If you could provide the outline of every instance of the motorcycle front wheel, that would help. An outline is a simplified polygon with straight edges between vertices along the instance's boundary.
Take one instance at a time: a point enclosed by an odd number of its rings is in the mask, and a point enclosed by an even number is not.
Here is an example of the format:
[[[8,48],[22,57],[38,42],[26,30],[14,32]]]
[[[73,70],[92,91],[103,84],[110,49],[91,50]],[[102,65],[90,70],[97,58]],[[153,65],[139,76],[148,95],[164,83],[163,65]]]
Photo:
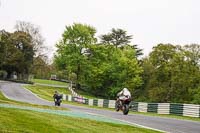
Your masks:
[[[128,104],[124,104],[123,113],[125,115],[127,115],[129,111],[129,105]]]

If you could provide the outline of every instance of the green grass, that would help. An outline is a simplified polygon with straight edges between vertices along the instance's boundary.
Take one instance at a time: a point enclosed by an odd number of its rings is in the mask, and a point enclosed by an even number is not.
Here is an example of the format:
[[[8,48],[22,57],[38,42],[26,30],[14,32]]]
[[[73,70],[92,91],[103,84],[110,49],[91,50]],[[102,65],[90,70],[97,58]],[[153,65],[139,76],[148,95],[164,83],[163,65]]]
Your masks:
[[[53,80],[39,79],[32,79],[31,81],[35,83],[38,83],[52,85],[59,85],[68,86],[68,83],[64,82],[57,81]]]
[[[156,133],[156,131],[149,130],[126,125],[114,124],[113,123],[101,122],[86,119],[69,117],[65,116],[54,115],[46,113],[43,113],[32,111],[23,110],[17,109],[1,108],[0,113],[0,132],[9,132],[20,133],[24,132],[31,133],[68,133],[66,132],[73,133],[122,133],[120,132],[127,133]]]
[[[76,92],[80,95],[86,98],[91,99],[104,99],[101,97],[95,97],[94,95],[88,94],[88,93],[81,90],[75,90],[75,92]]]
[[[61,94],[71,94],[71,92],[66,88],[60,88],[59,86],[59,88],[47,86],[35,85],[25,85],[24,87],[28,89],[39,96],[40,97],[47,100],[52,101],[53,101],[53,95],[55,91],[57,91]]]
[[[38,79],[34,79],[30,81],[33,81],[31,82],[44,84],[51,85],[59,85],[68,86],[68,83],[57,81],[52,80]],[[83,95],[82,96],[89,99],[90,98],[91,99],[95,99],[96,97],[83,91],[79,90],[75,90],[75,93],[76,91],[79,95]]]
[[[35,93],[39,96],[47,100],[52,100],[52,95],[54,94],[55,90],[56,90],[61,93],[64,94],[70,94],[71,96],[71,92],[67,89],[69,88],[52,87],[50,86],[36,85],[27,85],[24,87],[30,90],[34,93]],[[91,99],[96,99],[95,96],[89,95],[89,94],[82,91],[77,91],[79,95],[80,95],[86,98]]]

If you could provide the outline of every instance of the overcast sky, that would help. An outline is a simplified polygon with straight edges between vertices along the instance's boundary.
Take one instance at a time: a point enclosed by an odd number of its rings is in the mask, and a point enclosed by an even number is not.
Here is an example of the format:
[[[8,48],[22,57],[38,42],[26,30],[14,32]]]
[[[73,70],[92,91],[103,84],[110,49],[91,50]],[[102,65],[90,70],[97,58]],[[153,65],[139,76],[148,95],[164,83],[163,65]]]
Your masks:
[[[71,25],[74,23],[79,23],[88,24],[96,28],[97,32],[97,36],[108,33],[113,28],[121,28],[125,30],[130,34],[133,35],[132,43],[137,44],[147,56],[152,49],[152,47],[159,43],[187,44],[196,43],[200,43],[200,0],[0,0],[0,30],[4,29],[11,32],[17,20],[23,21],[27,21],[40,26],[41,28],[42,34],[46,41],[46,44],[53,49],[56,43],[61,37],[66,25]]]

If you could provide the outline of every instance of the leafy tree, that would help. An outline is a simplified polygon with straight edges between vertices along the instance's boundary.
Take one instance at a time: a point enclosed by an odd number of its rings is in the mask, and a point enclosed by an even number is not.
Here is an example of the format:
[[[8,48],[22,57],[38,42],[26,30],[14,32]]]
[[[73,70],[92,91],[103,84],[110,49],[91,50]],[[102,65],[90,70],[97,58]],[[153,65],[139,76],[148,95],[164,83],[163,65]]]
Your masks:
[[[189,60],[192,64],[196,66],[200,65],[200,45],[196,44],[192,44],[190,45],[185,45],[183,48],[185,52],[185,54],[187,58],[187,60]]]
[[[152,80],[150,78],[150,85],[151,83],[149,90],[149,96],[152,101],[156,101],[159,99],[155,99],[161,95],[160,93],[162,92],[162,97],[160,97],[159,102],[168,102],[173,100],[174,99],[175,89],[173,85],[173,80],[172,82],[173,75],[174,73],[172,72],[173,68],[173,60],[176,54],[176,47],[171,44],[160,44],[155,47],[152,53],[150,53],[150,60],[152,63],[154,67],[154,74]]]
[[[13,56],[15,61],[13,62],[17,63],[14,65],[17,67],[18,73],[21,73],[22,75],[22,79],[26,79],[29,77],[25,77],[23,76],[28,76],[29,72],[30,72],[30,68],[33,62],[33,57],[34,53],[31,41],[31,36],[28,34],[22,31],[17,31],[13,33],[11,37],[12,43],[13,44],[16,49],[17,47],[16,53],[18,54],[15,56]],[[12,54],[15,55],[15,53]],[[9,62],[12,63],[12,61]]]
[[[185,57],[184,59],[187,64],[187,70],[189,71],[184,71],[188,73],[187,78],[186,76],[187,80],[184,82],[186,85],[186,82],[189,89],[190,99],[187,101],[191,101],[193,103],[200,104],[200,97],[199,93],[200,77],[200,45],[196,44],[192,44],[190,45],[186,45],[182,48],[184,53]]]
[[[66,26],[66,28],[63,34],[63,40],[61,41],[56,45],[58,49],[57,51],[57,55],[55,57],[55,61],[59,68],[63,68],[61,69],[67,68],[68,72],[68,75],[74,73],[76,74],[76,78],[77,88],[80,88],[80,80],[81,66],[80,68],[81,61],[83,57],[82,56],[81,50],[84,48],[87,48],[89,44],[91,44],[96,43],[97,39],[95,37],[96,30],[92,26],[75,23],[71,26]]]
[[[17,56],[19,53],[17,49],[12,43],[13,43],[11,39],[12,33],[7,32],[4,30],[2,30],[1,33],[1,39],[0,44],[1,50],[0,48],[1,52],[1,69],[7,71],[8,75],[8,77],[10,76],[12,72],[16,70],[16,66],[17,62],[15,61],[14,63],[14,60],[16,60]],[[9,62],[12,60],[13,60],[13,62]]]
[[[17,31],[13,33],[9,33],[4,31],[5,32],[1,32],[1,39],[0,43],[2,48],[3,48],[1,59],[2,59],[1,69],[6,70],[8,74],[8,78],[12,73],[13,72],[17,72],[18,76],[20,76],[22,79],[27,78],[25,74],[29,74],[30,67],[32,63],[34,53],[33,50],[31,43],[31,37],[30,35],[26,33],[21,31]]]
[[[154,77],[155,73],[155,68],[151,62],[150,61],[148,57],[146,57],[142,59],[140,63],[143,70],[142,76],[142,80],[143,82],[141,86],[137,88],[136,89],[134,93],[135,101],[145,102],[149,101],[148,96],[148,90],[152,87],[150,87],[152,84],[152,82],[156,82],[155,75]]]
[[[116,48],[120,46],[123,46],[129,44],[131,39],[132,39],[132,35],[127,35],[127,32],[121,29],[114,29],[114,28],[110,31],[112,32],[101,36],[100,35],[101,43],[106,44],[111,44],[115,46]]]
[[[122,29],[114,29],[114,27],[111,31],[111,33],[101,35],[100,37],[101,41],[101,44],[114,45],[117,49],[117,47],[121,47],[122,48],[127,45],[130,45],[131,39],[132,39],[132,35],[127,35],[127,31],[126,31]],[[135,56],[137,57],[141,55],[143,55],[142,50],[143,49],[140,49],[136,46],[138,45],[131,45],[132,49],[133,48],[135,52],[136,49],[136,53]]]
[[[131,48],[135,50],[136,51],[136,55],[134,56],[138,57],[143,55],[143,50],[139,48],[138,49],[138,45],[131,45]]]
[[[133,56],[135,53],[130,46],[127,46],[123,49],[117,49],[112,46],[111,47],[104,45],[91,45],[90,48],[92,52],[92,56],[88,58],[85,59],[81,65],[84,71],[82,73],[83,84],[84,84],[88,87],[89,91],[98,96],[103,96],[109,98],[115,98],[116,95],[118,91],[119,91],[124,87],[125,87],[129,88],[132,93],[133,93],[136,88],[141,85],[142,81],[141,80],[141,76],[142,70],[138,63],[137,59]],[[113,51],[111,55],[110,51]]]
[[[102,44],[106,44],[111,45],[112,43],[113,38],[112,37],[111,33],[107,33],[109,34],[105,34],[100,36],[101,42]]]
[[[0,69],[2,69],[2,67],[5,63],[6,57],[7,51],[6,53],[7,49],[8,39],[10,35],[10,33],[5,31],[6,30],[1,30],[0,33]]]
[[[145,92],[148,92],[148,96],[150,100],[150,101],[157,102],[179,102],[184,103],[182,102],[190,103],[192,99],[192,92],[198,88],[199,82],[199,66],[195,65],[191,59],[190,57],[195,57],[190,55],[192,53],[183,47],[179,46],[175,46],[171,44],[160,44],[153,48],[155,49],[150,54],[150,56],[146,63],[151,64],[151,70],[146,67],[142,67],[145,69],[146,74],[144,78],[145,83]],[[192,47],[192,45],[190,46],[185,46],[188,47]]]
[[[63,34],[63,40],[65,44],[75,45],[78,46],[82,47],[82,48],[87,46],[87,44],[93,44],[97,42],[95,41],[97,41],[95,37],[96,29],[93,27],[88,25],[78,24],[80,23],[75,23],[71,26],[66,26],[66,28]]]
[[[33,75],[34,73],[34,78],[49,79],[51,75],[51,74],[55,74],[56,72],[55,73],[55,69],[53,65],[54,64],[49,64],[44,60],[47,60],[47,57],[43,56],[36,56],[38,57],[34,57],[33,62],[32,69],[31,67],[32,71]]]
[[[114,98],[119,90],[124,87],[128,88],[133,92],[135,88],[141,85],[141,76],[142,70],[137,61],[136,56],[135,50],[132,49],[131,46],[126,46],[122,49],[117,47],[117,49],[114,45],[100,44],[95,44],[96,40],[93,34],[87,34],[87,29],[89,33],[95,33],[90,31],[92,31],[86,27],[88,26],[78,25],[79,26],[74,25],[67,28],[63,35],[63,40],[58,43],[57,46],[58,50],[55,56],[55,63],[60,70],[65,69],[69,79],[73,80],[75,75],[76,79],[74,81],[81,85],[81,88],[95,95],[110,98]],[[90,56],[86,56],[81,53],[82,48],[88,48],[92,54]],[[91,40],[85,40],[85,38],[91,38]]]
[[[46,50],[45,46],[44,45],[44,39],[41,34],[41,32],[39,26],[37,26],[29,22],[21,21],[17,21],[16,26],[15,24],[15,28],[17,31],[21,31],[25,32],[31,36],[31,43],[33,46],[34,53],[37,57],[38,56],[44,55],[44,50]]]

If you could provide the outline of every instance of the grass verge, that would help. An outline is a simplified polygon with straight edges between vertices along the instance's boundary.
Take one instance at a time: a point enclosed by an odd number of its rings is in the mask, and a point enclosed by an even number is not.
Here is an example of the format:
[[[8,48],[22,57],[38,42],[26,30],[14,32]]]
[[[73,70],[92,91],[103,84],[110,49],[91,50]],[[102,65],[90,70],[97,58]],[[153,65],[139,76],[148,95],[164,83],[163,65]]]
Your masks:
[[[52,101],[53,101],[53,95],[55,91],[57,91],[61,94],[70,94],[71,96],[71,92],[66,88],[62,88],[58,87],[59,88],[47,86],[37,85],[24,85],[25,88],[31,91],[36,94],[40,97],[47,100]]]
[[[90,133],[88,132],[97,133],[122,133],[120,132],[129,133],[156,133],[156,131],[149,130],[126,125],[114,124],[113,123],[101,122],[79,118],[75,118],[64,116],[54,115],[46,113],[42,113],[33,111],[28,111],[24,110],[16,109],[1,108],[0,113],[0,131],[3,132],[10,132],[19,133],[23,132],[34,133],[34,132],[41,133],[47,132],[50,133],[57,133],[55,132],[64,133],[68,132],[77,133]]]
[[[68,86],[68,83],[59,81],[52,80],[40,79],[32,79],[31,81],[35,83],[38,83],[52,85],[59,85]]]
[[[39,79],[32,79],[31,81],[35,83],[37,83],[49,85],[57,85],[68,86],[68,83],[57,81],[53,80]],[[88,98],[92,99],[96,98],[96,97],[81,90],[75,90],[75,92],[76,92],[80,95],[86,97],[84,98]]]

